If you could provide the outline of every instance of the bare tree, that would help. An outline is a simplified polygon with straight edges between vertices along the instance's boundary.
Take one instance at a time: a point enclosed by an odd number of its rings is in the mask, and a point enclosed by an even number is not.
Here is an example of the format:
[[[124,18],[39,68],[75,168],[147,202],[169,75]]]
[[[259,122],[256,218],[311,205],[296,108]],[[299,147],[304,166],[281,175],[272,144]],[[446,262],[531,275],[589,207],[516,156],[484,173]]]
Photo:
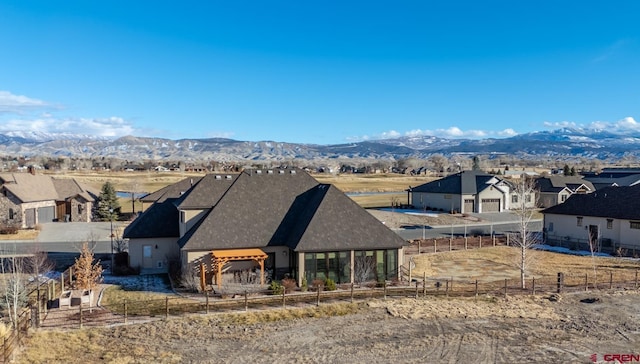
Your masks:
[[[372,256],[356,256],[354,260],[354,277],[355,283],[361,284],[370,280],[370,275],[374,272],[375,268],[375,264],[374,260]]]
[[[525,176],[523,176],[514,182],[512,194],[512,211],[517,215],[518,219],[516,223],[518,231],[514,236],[512,240],[514,245],[519,249],[519,255],[516,264],[520,271],[521,288],[526,289],[526,276],[535,260],[535,255],[529,250],[538,242],[536,238],[537,234],[531,230],[531,224],[536,212],[536,192],[534,180]]]
[[[0,272],[2,273],[0,277],[0,289],[2,292],[2,301],[0,305],[7,310],[9,318],[14,328],[17,327],[17,319],[20,313],[21,309],[25,307],[28,299],[26,289],[28,277],[24,270],[23,259],[12,253],[7,256],[0,258]]]
[[[31,256],[26,258],[24,262],[24,267],[26,272],[33,276],[36,280],[43,274],[47,273],[51,271],[55,268],[55,263],[48,259],[47,253],[40,250],[35,250]]]

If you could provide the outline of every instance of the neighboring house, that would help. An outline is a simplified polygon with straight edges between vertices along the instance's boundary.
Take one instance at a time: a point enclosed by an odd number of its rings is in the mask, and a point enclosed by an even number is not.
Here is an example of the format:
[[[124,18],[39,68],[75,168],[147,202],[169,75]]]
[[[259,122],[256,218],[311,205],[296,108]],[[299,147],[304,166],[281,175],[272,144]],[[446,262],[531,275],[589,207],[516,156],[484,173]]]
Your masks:
[[[579,176],[552,175],[547,177],[541,177],[536,179],[536,187],[539,197],[537,205],[544,208],[549,207],[565,202],[572,194],[583,194],[595,192],[595,188],[591,182]]]
[[[169,198],[177,198],[183,195],[187,191],[195,184],[199,182],[202,177],[193,177],[191,178],[186,178],[178,182],[146,195],[139,198],[142,204],[142,210],[144,210],[144,203],[151,204],[157,201],[163,201]]]
[[[10,225],[18,226],[22,228],[33,228],[39,223],[58,221],[81,221],[90,222],[94,205],[98,195],[72,179],[59,179],[48,176],[35,174],[32,168],[31,173],[0,173],[0,223]]]
[[[446,211],[456,211],[462,213],[500,212],[521,206],[522,201],[518,201],[518,196],[513,193],[513,184],[493,175],[477,171],[467,170],[415,187],[411,187],[407,190],[409,194],[409,204],[418,209],[432,209]],[[535,196],[530,196],[525,203],[533,205],[535,200]]]
[[[632,186],[640,184],[640,170],[633,168],[606,168],[599,172],[583,172],[584,179],[590,181],[594,186],[596,190],[613,186]]]
[[[586,250],[590,250],[589,241],[595,247],[602,251],[613,252],[618,248],[636,251],[640,249],[640,185],[628,187],[610,187],[588,194],[574,194],[563,203],[548,208],[542,211],[544,215],[544,228],[546,240],[549,244],[566,246],[567,247]]]
[[[288,275],[297,279],[299,285],[303,276],[310,282],[316,278],[330,278],[338,283],[353,282],[358,271],[357,264],[368,261],[370,269],[365,269],[369,279],[396,279],[403,257],[402,251],[405,241],[334,186],[320,183],[300,169],[276,169],[272,170],[246,170],[238,174],[209,174],[198,180],[188,179],[154,193],[157,201],[127,227],[123,236],[129,239],[130,264],[144,272],[167,271],[168,261],[179,260],[183,269],[202,268],[209,283],[214,276],[217,284],[221,283],[221,273],[230,263],[232,270],[252,269],[271,272],[276,280]]]

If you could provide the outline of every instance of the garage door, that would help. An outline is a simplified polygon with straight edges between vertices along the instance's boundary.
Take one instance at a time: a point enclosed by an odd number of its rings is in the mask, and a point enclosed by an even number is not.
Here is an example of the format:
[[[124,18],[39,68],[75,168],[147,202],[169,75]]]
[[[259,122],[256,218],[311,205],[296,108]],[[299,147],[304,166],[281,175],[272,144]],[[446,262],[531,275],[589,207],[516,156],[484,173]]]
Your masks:
[[[499,212],[500,210],[500,199],[483,199],[482,202],[482,212]]]
[[[464,208],[463,212],[466,213],[470,213],[475,212],[474,207],[475,203],[475,200],[471,199],[465,199],[464,202]]]
[[[37,212],[38,216],[38,222],[41,223],[51,222],[54,220],[55,216],[55,209],[54,205],[49,207],[44,207],[38,208]]]
[[[25,209],[25,226],[28,228],[34,228],[36,224],[35,218],[36,214],[36,212],[35,208]]]

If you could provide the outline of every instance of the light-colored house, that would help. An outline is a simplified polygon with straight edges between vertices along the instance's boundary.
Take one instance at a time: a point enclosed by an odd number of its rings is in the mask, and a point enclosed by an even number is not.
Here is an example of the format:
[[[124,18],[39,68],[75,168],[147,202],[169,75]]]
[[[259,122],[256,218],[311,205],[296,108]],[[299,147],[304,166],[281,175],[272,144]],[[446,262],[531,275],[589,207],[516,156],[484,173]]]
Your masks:
[[[301,169],[276,169],[272,170],[246,170],[238,174],[209,174],[200,179],[187,179],[156,194],[157,201],[127,227],[123,236],[129,239],[130,265],[141,267],[141,272],[166,271],[170,261],[178,261],[184,269],[204,269],[207,282],[215,281],[219,286],[223,269],[271,271],[273,278],[278,279],[288,275],[297,279],[299,284],[303,276],[310,282],[316,278],[330,278],[338,283],[353,282],[358,260],[370,262],[369,278],[380,280],[397,278],[399,266],[403,263],[403,248],[405,241],[332,185],[321,184]]]
[[[615,252],[617,248],[625,249],[629,252],[640,251],[640,185],[628,187],[610,187],[588,194],[575,194],[568,198],[564,203],[553,206],[543,210],[544,218],[544,230],[547,243],[576,249],[589,250],[590,244],[600,251]]]
[[[30,173],[0,173],[0,223],[25,228],[33,228],[40,223],[56,221],[82,221],[87,222],[91,221],[94,206],[98,194],[83,186],[73,179],[59,179],[44,175],[35,174],[33,168]]]
[[[519,201],[517,196],[514,192],[513,184],[496,176],[478,171],[467,170],[415,187],[411,187],[407,190],[409,194],[409,204],[418,209],[426,209],[458,212],[464,213],[502,212],[519,206],[524,201]],[[530,196],[524,203],[533,205],[536,196]]]
[[[573,194],[583,194],[595,192],[595,188],[591,182],[579,176],[551,175],[553,176],[540,177],[535,180],[539,198],[538,203],[539,206],[544,208],[556,205],[565,201]]]

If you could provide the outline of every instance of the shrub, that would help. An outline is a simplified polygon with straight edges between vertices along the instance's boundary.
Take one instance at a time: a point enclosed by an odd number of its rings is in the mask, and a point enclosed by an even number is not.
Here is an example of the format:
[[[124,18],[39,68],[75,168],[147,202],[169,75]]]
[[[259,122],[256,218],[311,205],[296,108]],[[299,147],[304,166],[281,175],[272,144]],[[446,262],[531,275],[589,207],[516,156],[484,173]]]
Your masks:
[[[269,289],[273,295],[281,295],[284,291],[284,287],[279,282],[275,281],[271,281],[270,286],[269,284]]]
[[[301,290],[302,292],[306,292],[308,289],[308,283],[306,277],[303,277],[302,279],[301,286]]]
[[[19,230],[19,227],[16,225],[2,225],[4,226],[0,226],[0,234],[10,235],[17,234]]]
[[[285,293],[290,293],[294,291],[296,289],[297,285],[296,281],[294,279],[288,278],[284,278],[286,279],[282,279],[281,284],[284,287]]]
[[[321,291],[324,287],[324,280],[322,279],[314,279],[312,282],[312,288],[316,289]]]
[[[326,287],[328,291],[333,291],[337,289],[335,281],[329,278],[328,278],[325,283]]]

